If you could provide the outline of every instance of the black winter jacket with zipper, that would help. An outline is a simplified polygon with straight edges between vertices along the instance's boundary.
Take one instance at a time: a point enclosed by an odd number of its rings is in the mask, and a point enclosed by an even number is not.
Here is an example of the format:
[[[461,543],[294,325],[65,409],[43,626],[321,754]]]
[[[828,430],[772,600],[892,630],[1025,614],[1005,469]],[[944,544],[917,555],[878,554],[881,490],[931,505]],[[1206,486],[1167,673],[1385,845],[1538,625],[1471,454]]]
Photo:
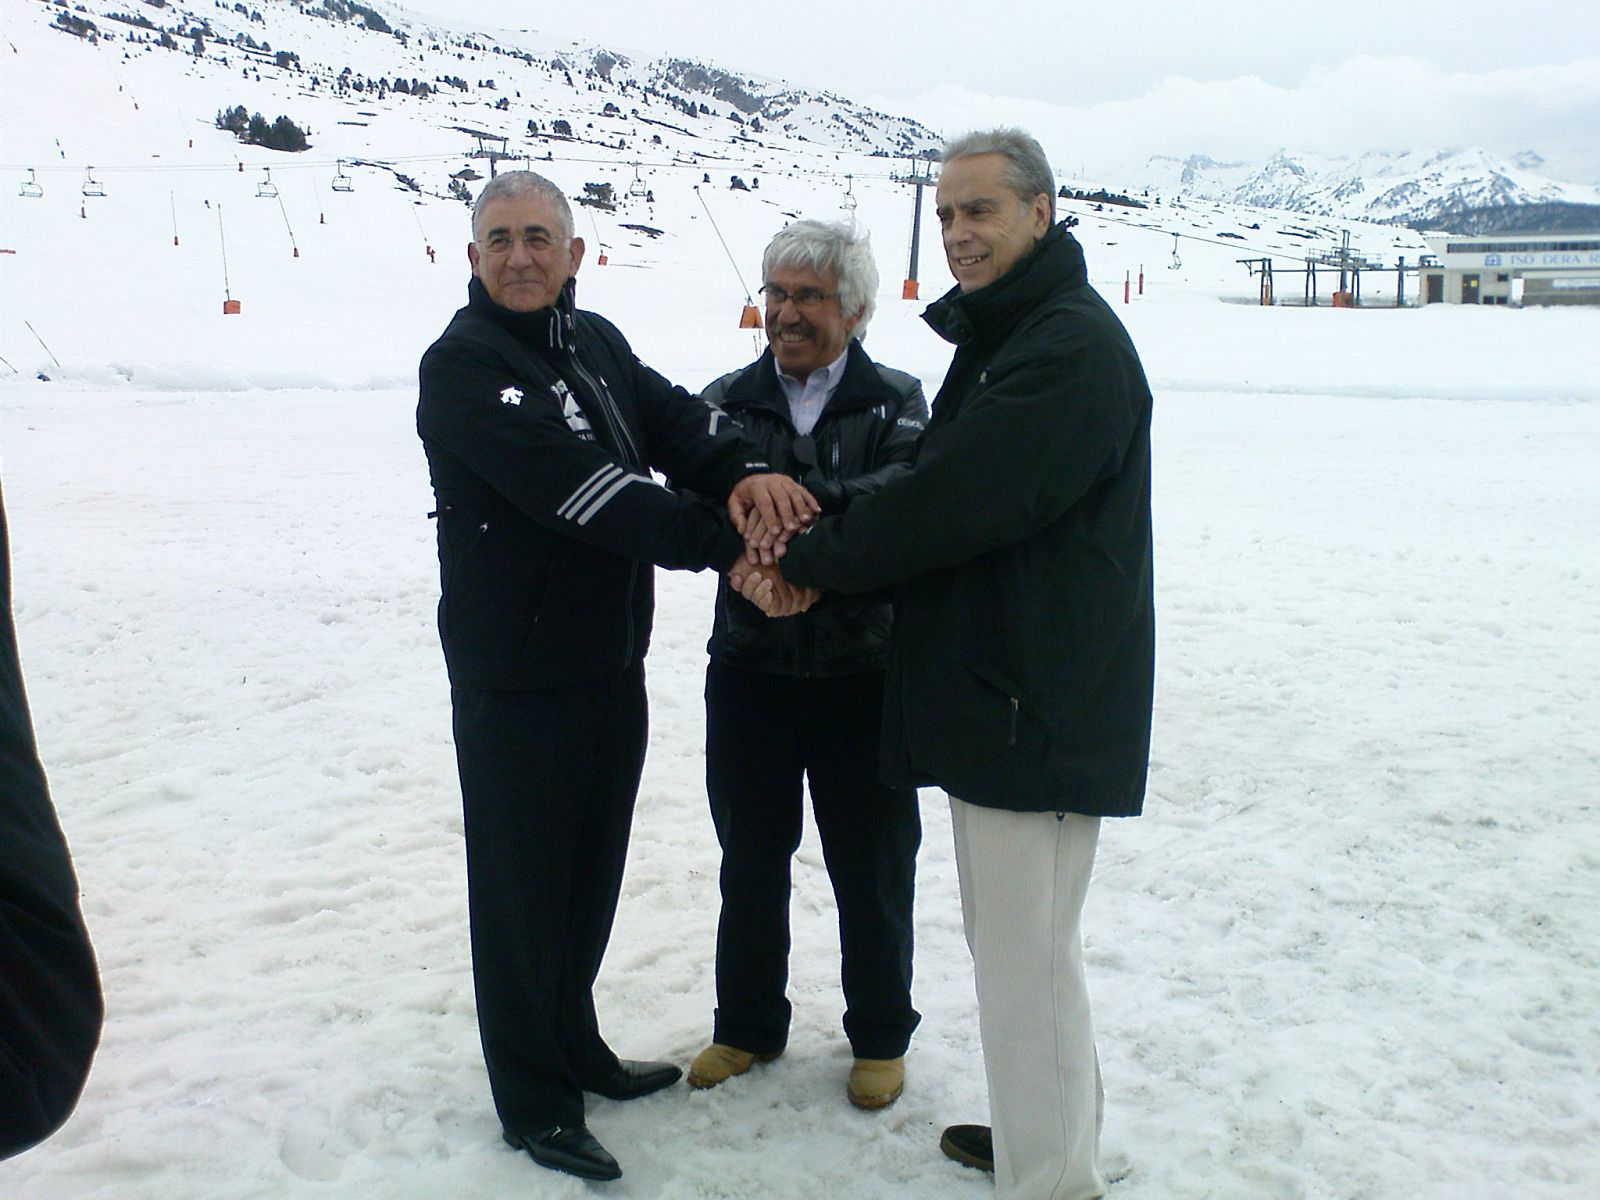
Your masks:
[[[878,490],[888,478],[907,469],[929,414],[920,381],[914,376],[873,362],[858,340],[851,339],[842,379],[807,439],[798,438],[770,349],[751,365],[723,376],[704,389],[703,398],[723,409],[776,469],[797,479],[818,499],[824,514],[843,512],[852,499]],[[828,677],[885,668],[893,610],[886,591],[860,602],[846,596],[826,597],[806,613],[773,621],[730,589],[725,578],[719,586],[713,630],[707,649],[713,659],[764,672],[801,677]]]
[[[441,578],[440,631],[452,686],[497,690],[534,690],[590,681],[623,671],[645,655],[653,619],[653,564],[682,569],[727,568],[744,548],[720,504],[669,490],[651,476],[652,467],[691,483],[705,495],[723,497],[741,476],[770,469],[719,411],[671,383],[636,359],[619,330],[597,314],[576,310],[571,281],[554,307],[521,314],[494,304],[476,277],[469,282],[469,302],[422,357],[417,421],[436,497]]]
[[[936,784],[969,803],[1005,809],[1127,816],[1141,812],[1147,775],[1154,660],[1150,464],[1151,396],[1136,351],[1117,317],[1088,283],[1081,248],[1062,226],[1055,226],[1028,257],[995,283],[967,294],[954,289],[926,311],[928,324],[957,347],[912,469],[791,543],[782,567],[787,578],[806,585],[861,591],[895,584],[895,624],[886,692],[883,754],[886,781]]]

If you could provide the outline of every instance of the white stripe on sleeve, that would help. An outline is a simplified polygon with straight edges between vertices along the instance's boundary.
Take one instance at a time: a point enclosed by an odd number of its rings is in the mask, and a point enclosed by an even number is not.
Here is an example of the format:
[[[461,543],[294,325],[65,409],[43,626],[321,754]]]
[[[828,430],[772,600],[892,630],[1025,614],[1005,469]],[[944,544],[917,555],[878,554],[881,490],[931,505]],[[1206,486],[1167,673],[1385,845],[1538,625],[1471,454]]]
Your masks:
[[[622,470],[614,464],[609,463],[604,465],[575,490],[557,510],[557,515],[570,518],[573,512],[583,505],[594,493],[617,476],[622,474]]]
[[[585,525],[608,503],[612,500],[619,491],[630,483],[644,483],[651,486],[657,486],[654,480],[646,476],[627,473],[613,482],[578,514],[573,518],[580,526]]]

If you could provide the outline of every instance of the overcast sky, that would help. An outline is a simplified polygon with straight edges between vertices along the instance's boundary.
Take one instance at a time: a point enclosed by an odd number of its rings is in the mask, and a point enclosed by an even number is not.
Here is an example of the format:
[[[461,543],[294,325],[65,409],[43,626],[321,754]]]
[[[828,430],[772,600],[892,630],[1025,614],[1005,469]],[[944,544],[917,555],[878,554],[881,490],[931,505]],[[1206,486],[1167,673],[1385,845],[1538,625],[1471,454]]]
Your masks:
[[[1332,155],[1476,145],[1504,155],[1531,148],[1547,156],[1552,174],[1600,184],[1600,0],[1351,0],[1318,6],[1283,0],[1101,0],[1097,3],[919,0],[867,0],[839,5],[776,5],[745,0],[583,0],[560,7],[519,0],[409,0],[411,11],[590,43],[644,58],[681,53],[737,71],[835,91],[915,117],[944,135],[995,123],[1021,123],[1039,134],[1059,169],[1087,168],[1091,173],[1132,169],[1154,154],[1260,160],[1281,148]]]

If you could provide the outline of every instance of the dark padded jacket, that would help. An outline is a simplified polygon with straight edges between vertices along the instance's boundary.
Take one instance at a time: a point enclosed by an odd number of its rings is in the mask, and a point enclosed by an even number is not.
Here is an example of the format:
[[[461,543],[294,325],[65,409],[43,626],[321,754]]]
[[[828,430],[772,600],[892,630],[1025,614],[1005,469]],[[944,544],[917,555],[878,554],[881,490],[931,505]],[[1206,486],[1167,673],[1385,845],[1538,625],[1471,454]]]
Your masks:
[[[101,1032],[103,1004],[94,955],[81,914],[77,881],[39,759],[28,708],[11,615],[9,561],[3,505],[0,505],[0,750],[0,1159],[16,1154],[51,1134],[71,1113],[87,1077]]]
[[[854,498],[874,492],[893,474],[907,470],[927,420],[927,404],[917,377],[874,363],[857,340],[852,338],[840,383],[819,417],[803,453],[796,453],[797,435],[770,348],[755,363],[717,379],[704,390],[703,398],[723,409],[776,469],[798,479],[816,496],[825,514],[842,512]],[[709,653],[715,659],[770,673],[804,677],[833,676],[885,668],[893,609],[885,592],[862,602],[839,596],[826,598],[806,613],[773,621],[731,590],[724,577],[719,587]]]
[[[1150,504],[1150,394],[1136,351],[1116,316],[1087,282],[1082,250],[1059,225],[1025,259],[995,283],[965,295],[954,289],[926,310],[929,325],[957,347],[912,470],[792,542],[782,567],[789,578],[806,585],[859,591],[897,584],[882,746],[887,781],[938,785],[967,802],[1004,809],[1124,816],[1140,813],[1146,784],[1153,693],[1154,625]]]
[[[532,690],[591,681],[626,670],[646,654],[653,615],[653,564],[682,569],[727,568],[744,548],[720,504],[669,490],[652,477],[651,468],[669,473],[707,496],[723,497],[740,477],[769,469],[720,411],[672,384],[638,360],[619,331],[598,314],[575,310],[571,280],[554,307],[520,314],[493,303],[476,277],[469,283],[469,302],[422,357],[417,421],[436,497],[441,575],[440,630],[452,686],[499,690]]]

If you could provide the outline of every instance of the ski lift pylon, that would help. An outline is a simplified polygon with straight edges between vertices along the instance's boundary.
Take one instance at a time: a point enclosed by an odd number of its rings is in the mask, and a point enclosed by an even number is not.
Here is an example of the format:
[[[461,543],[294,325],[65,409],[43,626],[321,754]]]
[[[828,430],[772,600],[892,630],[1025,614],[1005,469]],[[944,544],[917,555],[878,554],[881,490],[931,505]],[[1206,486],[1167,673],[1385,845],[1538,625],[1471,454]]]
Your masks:
[[[37,183],[35,170],[30,167],[28,180],[22,183],[19,190],[19,196],[30,198],[42,198],[44,194],[42,187]]]
[[[92,174],[92,167],[87,167],[85,180],[81,189],[83,195],[87,197],[102,197],[107,194],[102,183],[94,178]]]
[[[270,181],[270,168],[263,168],[264,174],[264,180],[257,185],[256,194],[257,198],[276,198],[280,195],[277,187]]]
[[[350,176],[346,175],[343,170],[343,159],[337,161],[336,174],[331,184],[331,190],[338,192],[353,192],[353,182]]]

